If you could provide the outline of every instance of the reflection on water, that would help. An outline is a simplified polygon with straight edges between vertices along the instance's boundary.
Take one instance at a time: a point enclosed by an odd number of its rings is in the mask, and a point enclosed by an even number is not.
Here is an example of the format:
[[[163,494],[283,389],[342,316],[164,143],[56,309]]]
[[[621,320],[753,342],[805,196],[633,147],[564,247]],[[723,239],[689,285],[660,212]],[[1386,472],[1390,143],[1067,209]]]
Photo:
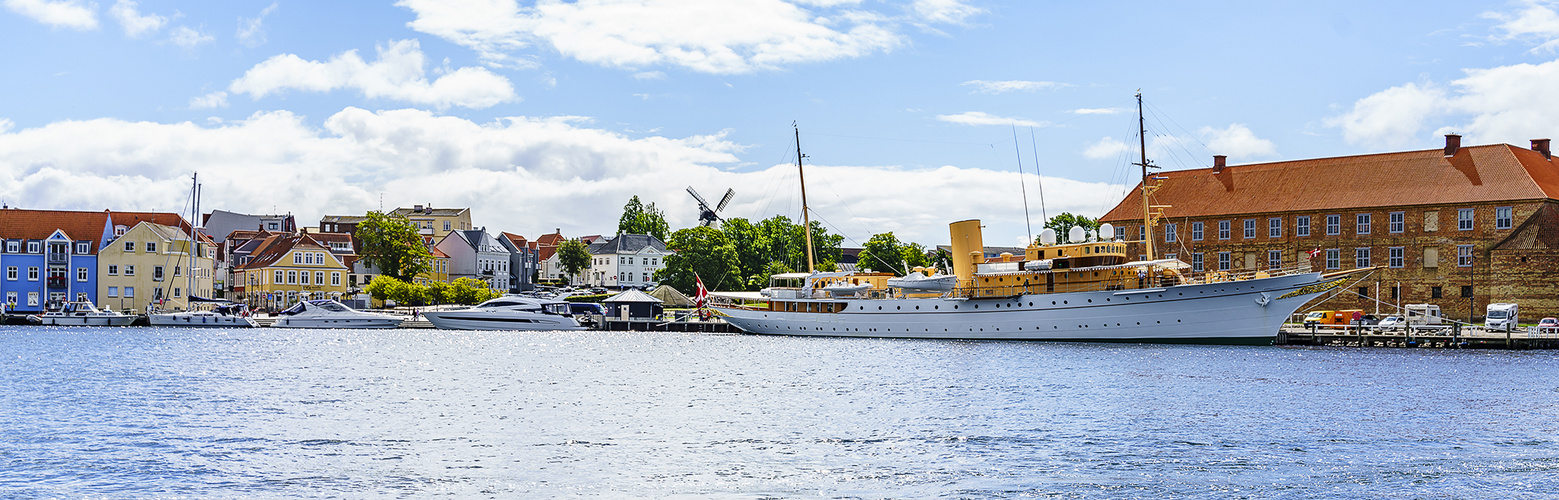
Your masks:
[[[793,497],[1018,497],[1155,498],[1182,496],[1270,498],[1459,497],[1542,498],[1559,489],[1559,363],[1551,352],[1130,345],[841,339],[619,332],[482,332],[0,327],[0,439],[0,497],[429,497]]]

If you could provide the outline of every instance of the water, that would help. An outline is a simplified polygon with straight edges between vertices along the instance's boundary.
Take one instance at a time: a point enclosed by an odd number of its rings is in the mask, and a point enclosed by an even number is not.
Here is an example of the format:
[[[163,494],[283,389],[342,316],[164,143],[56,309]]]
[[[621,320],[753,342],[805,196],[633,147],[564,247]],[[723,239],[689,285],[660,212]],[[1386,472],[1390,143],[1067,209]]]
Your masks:
[[[0,327],[0,497],[525,498],[587,497],[788,498],[1166,498],[1548,498],[1559,489],[1559,352],[1068,344],[805,338],[621,332],[479,332]]]

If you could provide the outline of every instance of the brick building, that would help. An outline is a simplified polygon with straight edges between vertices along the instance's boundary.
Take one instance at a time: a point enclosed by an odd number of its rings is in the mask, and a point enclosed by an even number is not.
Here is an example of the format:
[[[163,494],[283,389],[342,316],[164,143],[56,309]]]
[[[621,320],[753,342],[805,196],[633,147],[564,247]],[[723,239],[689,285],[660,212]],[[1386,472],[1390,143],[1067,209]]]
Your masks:
[[[1559,165],[1553,160],[1548,138],[1532,140],[1530,149],[1506,144],[1460,147],[1460,136],[1448,135],[1444,149],[1411,151],[1230,166],[1218,155],[1212,168],[1165,172],[1155,176],[1160,187],[1150,196],[1151,205],[1167,205],[1153,235],[1158,256],[1176,258],[1191,264],[1193,273],[1303,266],[1325,271],[1383,266],[1361,282],[1313,301],[1303,310],[1356,308],[1395,314],[1394,304],[1435,303],[1451,318],[1483,317],[1483,308],[1492,301],[1521,303],[1524,322],[1559,314]],[[1131,195],[1100,219],[1116,226],[1117,237],[1142,240],[1142,198]],[[1141,243],[1133,243],[1134,252],[1143,252]]]

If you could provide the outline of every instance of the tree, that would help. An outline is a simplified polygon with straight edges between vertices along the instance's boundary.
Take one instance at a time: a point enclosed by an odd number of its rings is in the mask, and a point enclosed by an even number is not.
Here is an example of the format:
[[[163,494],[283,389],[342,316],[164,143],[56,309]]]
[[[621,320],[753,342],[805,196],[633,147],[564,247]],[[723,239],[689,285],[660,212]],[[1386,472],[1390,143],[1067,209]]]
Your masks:
[[[670,285],[690,295],[696,291],[695,277],[702,277],[706,287],[713,290],[728,289],[742,286],[737,255],[734,247],[722,232],[711,227],[697,226],[673,232],[667,247],[675,253],[665,258],[666,267],[656,272],[655,277],[660,283]]]
[[[904,253],[900,243],[892,232],[873,235],[863,246],[863,250],[858,254],[857,269],[868,269],[878,272],[886,272],[898,275],[902,270],[902,262]]]
[[[559,244],[557,251],[563,273],[570,278],[579,276],[589,266],[591,257],[588,250],[588,246],[580,239],[570,239]]]
[[[431,256],[415,225],[404,216],[390,215],[370,210],[362,222],[358,223],[355,234],[362,247],[361,258],[368,265],[378,270],[380,274],[405,282],[430,270]]]
[[[760,232],[758,228],[744,218],[728,218],[720,226],[721,231],[732,245],[737,255],[739,283],[735,284],[730,289],[758,290],[765,286],[771,273],[767,272],[768,267],[777,259],[770,251],[769,236]]]
[[[452,303],[471,305],[479,303],[495,297],[497,293],[491,290],[486,282],[472,278],[457,278],[449,288],[448,293]]]
[[[918,243],[908,243],[900,247],[904,262],[912,269],[916,267],[927,267],[931,265],[928,259],[928,251],[924,246]]]
[[[656,208],[653,202],[645,206],[635,194],[625,206],[619,221],[618,234],[648,234],[654,236],[662,241],[666,240],[669,230],[669,226],[664,217],[664,213]]]
[[[1075,226],[1083,227],[1085,230],[1096,231],[1100,225],[1097,219],[1072,214],[1068,212],[1064,212],[1048,220],[1043,227],[1055,230],[1057,234],[1057,241],[1065,243],[1081,243],[1070,241],[1069,233],[1071,228]]]

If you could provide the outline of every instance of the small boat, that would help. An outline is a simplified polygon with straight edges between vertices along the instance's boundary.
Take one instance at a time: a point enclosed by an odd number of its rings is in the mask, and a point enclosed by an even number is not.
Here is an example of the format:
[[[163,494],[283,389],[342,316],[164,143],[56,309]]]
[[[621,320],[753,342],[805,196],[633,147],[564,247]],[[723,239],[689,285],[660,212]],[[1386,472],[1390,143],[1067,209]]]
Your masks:
[[[536,331],[581,330],[585,329],[573,316],[568,302],[537,299],[519,296],[505,296],[486,301],[473,307],[443,311],[430,311],[421,313],[435,328],[465,330],[531,330]]]
[[[356,310],[333,299],[316,299],[302,301],[279,313],[276,320],[270,326],[285,328],[339,328],[362,329],[386,329],[399,327],[406,318],[402,316],[365,312]]]
[[[147,315],[152,326],[205,327],[246,328],[258,327],[257,323],[247,315],[247,307],[243,304],[230,303],[218,306],[211,310],[202,310],[165,313],[155,313]]]
[[[28,320],[37,324],[59,326],[129,326],[138,316],[125,314],[113,311],[104,311],[97,309],[90,301],[73,301],[65,303],[61,309],[56,311],[49,311],[42,314],[26,316]]]
[[[902,277],[887,279],[888,286],[914,292],[943,292],[950,291],[957,285],[958,275],[945,275],[937,273],[928,276],[919,271],[914,271]]]

